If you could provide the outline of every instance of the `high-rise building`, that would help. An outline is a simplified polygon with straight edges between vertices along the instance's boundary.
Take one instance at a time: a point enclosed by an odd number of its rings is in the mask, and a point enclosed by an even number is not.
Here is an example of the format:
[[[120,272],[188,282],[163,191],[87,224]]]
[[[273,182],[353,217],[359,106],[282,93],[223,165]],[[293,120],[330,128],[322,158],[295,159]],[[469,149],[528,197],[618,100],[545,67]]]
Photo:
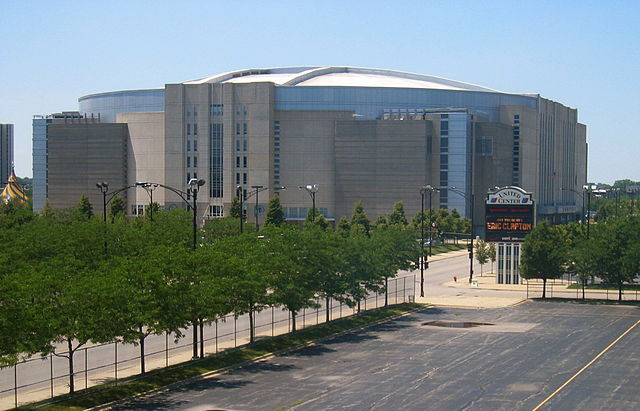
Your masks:
[[[315,183],[320,187],[316,195],[317,208],[329,219],[350,215],[354,202],[361,200],[371,219],[390,211],[395,201],[403,201],[408,216],[420,209],[420,186],[429,185],[442,188],[433,194],[433,206],[457,210],[463,215],[471,215],[470,200],[475,195],[475,217],[483,216],[483,197],[494,186],[516,185],[534,194],[538,218],[560,223],[575,219],[580,201],[577,193],[586,181],[586,127],[578,122],[577,110],[533,94],[510,94],[471,84],[424,75],[387,70],[346,67],[291,67],[283,68],[241,70],[177,84],[167,84],[163,90],[140,90],[104,93],[81,97],[79,110],[84,116],[127,125],[127,185],[140,181],[157,182],[185,191],[191,177],[207,180],[198,197],[203,218],[226,215],[233,197],[240,191],[251,205],[250,217],[256,204],[262,210],[277,186],[289,188],[279,194],[288,220],[304,220],[312,204],[306,192],[297,187]],[[180,206],[183,200],[168,190],[153,198],[165,207]],[[136,192],[129,195],[129,210],[138,210],[150,201],[145,192]],[[36,126],[34,122],[34,179],[36,175]],[[481,231],[482,219],[477,217],[476,232]]]
[[[12,170],[14,155],[14,136],[13,132],[14,128],[13,124],[0,124],[0,187],[4,187],[7,183]]]

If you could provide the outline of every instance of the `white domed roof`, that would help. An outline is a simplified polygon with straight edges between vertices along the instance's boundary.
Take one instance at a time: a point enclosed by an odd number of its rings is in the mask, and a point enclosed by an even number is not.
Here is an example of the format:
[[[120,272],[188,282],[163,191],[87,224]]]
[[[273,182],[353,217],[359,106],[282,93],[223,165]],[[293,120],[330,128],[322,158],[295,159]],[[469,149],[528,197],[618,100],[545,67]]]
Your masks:
[[[272,82],[279,86],[308,86],[371,87],[408,88],[454,90],[497,92],[495,90],[480,86],[432,76],[390,70],[363,68],[329,66],[331,67],[293,67],[240,70],[221,74],[197,80],[185,82],[184,84],[227,83]]]

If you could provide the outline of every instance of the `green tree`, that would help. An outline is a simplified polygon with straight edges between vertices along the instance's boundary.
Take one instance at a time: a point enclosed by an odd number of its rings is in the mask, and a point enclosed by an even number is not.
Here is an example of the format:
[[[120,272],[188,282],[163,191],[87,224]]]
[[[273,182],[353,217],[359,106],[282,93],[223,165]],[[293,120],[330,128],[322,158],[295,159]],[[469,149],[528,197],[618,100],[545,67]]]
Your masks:
[[[475,242],[475,257],[481,267],[481,277],[483,274],[483,267],[489,260],[489,245],[485,241],[481,239]]]
[[[48,199],[46,199],[43,207],[40,213],[40,216],[45,217],[53,217],[54,215],[54,211],[49,202]]]
[[[494,264],[496,260],[496,248],[495,243],[488,243],[487,255],[489,259],[491,262],[491,271],[493,274],[494,270]]]
[[[370,222],[364,211],[363,205],[361,201],[357,201],[354,205],[354,209],[353,214],[351,220],[351,226],[352,230],[360,231],[365,233],[365,234],[369,235],[370,227]]]
[[[280,202],[279,195],[275,195],[270,198],[268,206],[268,210],[266,215],[265,226],[275,226],[279,227],[285,224],[284,212]]]
[[[235,196],[232,201],[229,211],[229,216],[233,218],[239,218],[243,215],[242,211],[239,198]]]
[[[79,202],[77,206],[77,210],[78,210],[80,216],[87,219],[91,218],[93,215],[93,207],[88,198],[84,195],[82,195]]]
[[[340,217],[340,218],[336,229],[344,235],[349,233],[351,228],[349,221],[345,216]]]
[[[116,196],[111,200],[110,205],[110,217],[112,222],[116,218],[120,217],[124,217],[126,210],[126,205],[122,197]]]
[[[542,222],[533,229],[526,237],[522,246],[521,267],[521,273],[522,277],[528,279],[535,278],[543,280],[543,293],[542,298],[546,298],[546,284],[548,279],[555,279],[561,277],[564,273],[568,261],[567,254],[567,248],[565,240],[561,231],[557,226],[550,226],[546,222]]]
[[[408,224],[405,214],[403,203],[402,201],[397,201],[394,205],[392,212],[389,215],[388,220],[389,224],[395,225],[399,225],[403,227]]]

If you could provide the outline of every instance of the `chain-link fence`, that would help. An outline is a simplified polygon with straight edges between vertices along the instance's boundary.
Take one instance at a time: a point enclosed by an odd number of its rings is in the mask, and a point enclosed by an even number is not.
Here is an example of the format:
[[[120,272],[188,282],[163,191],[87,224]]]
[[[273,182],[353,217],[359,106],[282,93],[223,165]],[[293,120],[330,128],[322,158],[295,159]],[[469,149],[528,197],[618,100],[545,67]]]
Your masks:
[[[0,370],[0,408],[5,409],[67,393],[70,379],[67,351],[61,349],[56,353],[23,361],[14,366]],[[140,346],[115,342],[82,347],[74,353],[74,386],[79,390],[108,382],[117,383],[121,379],[140,373]],[[148,371],[192,360],[193,346],[190,329],[183,331],[184,336],[178,339],[174,334],[151,335],[145,339],[145,367]],[[229,315],[204,326],[202,335],[204,355],[216,354],[248,343],[250,335],[248,315]],[[279,307],[270,307],[254,314],[254,331],[256,340],[291,332],[291,313]],[[414,301],[415,291],[415,275],[389,279],[387,290],[388,304],[395,304]],[[317,299],[318,308],[304,309],[296,315],[296,328],[301,329],[326,322],[326,302],[322,299]],[[329,316],[332,320],[355,314],[357,309],[329,299]],[[385,306],[385,293],[374,293],[361,301],[360,310],[368,310]]]
[[[613,300],[617,301],[621,298],[622,301],[631,301],[638,302],[639,298],[640,284],[634,283],[627,283],[623,284],[621,296],[617,284],[608,284],[597,278],[588,280],[584,287],[584,300]],[[568,274],[558,279],[548,279],[546,285],[546,298],[568,298],[583,299],[583,285],[581,280],[578,276]],[[526,294],[527,298],[538,298],[542,297],[543,291],[543,281],[539,279],[523,280],[523,282],[526,286]]]

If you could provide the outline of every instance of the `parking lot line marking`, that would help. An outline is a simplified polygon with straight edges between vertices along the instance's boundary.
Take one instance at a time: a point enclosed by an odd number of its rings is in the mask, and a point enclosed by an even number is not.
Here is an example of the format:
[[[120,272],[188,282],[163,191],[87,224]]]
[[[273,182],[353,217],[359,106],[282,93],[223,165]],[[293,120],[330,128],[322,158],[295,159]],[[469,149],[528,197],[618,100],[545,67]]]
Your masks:
[[[544,400],[531,411],[536,411],[539,409],[550,400],[559,392],[563,389],[586,369],[596,361],[621,339],[634,328],[640,323],[640,319],[617,338],[588,363],[570,378],[562,385]]]

